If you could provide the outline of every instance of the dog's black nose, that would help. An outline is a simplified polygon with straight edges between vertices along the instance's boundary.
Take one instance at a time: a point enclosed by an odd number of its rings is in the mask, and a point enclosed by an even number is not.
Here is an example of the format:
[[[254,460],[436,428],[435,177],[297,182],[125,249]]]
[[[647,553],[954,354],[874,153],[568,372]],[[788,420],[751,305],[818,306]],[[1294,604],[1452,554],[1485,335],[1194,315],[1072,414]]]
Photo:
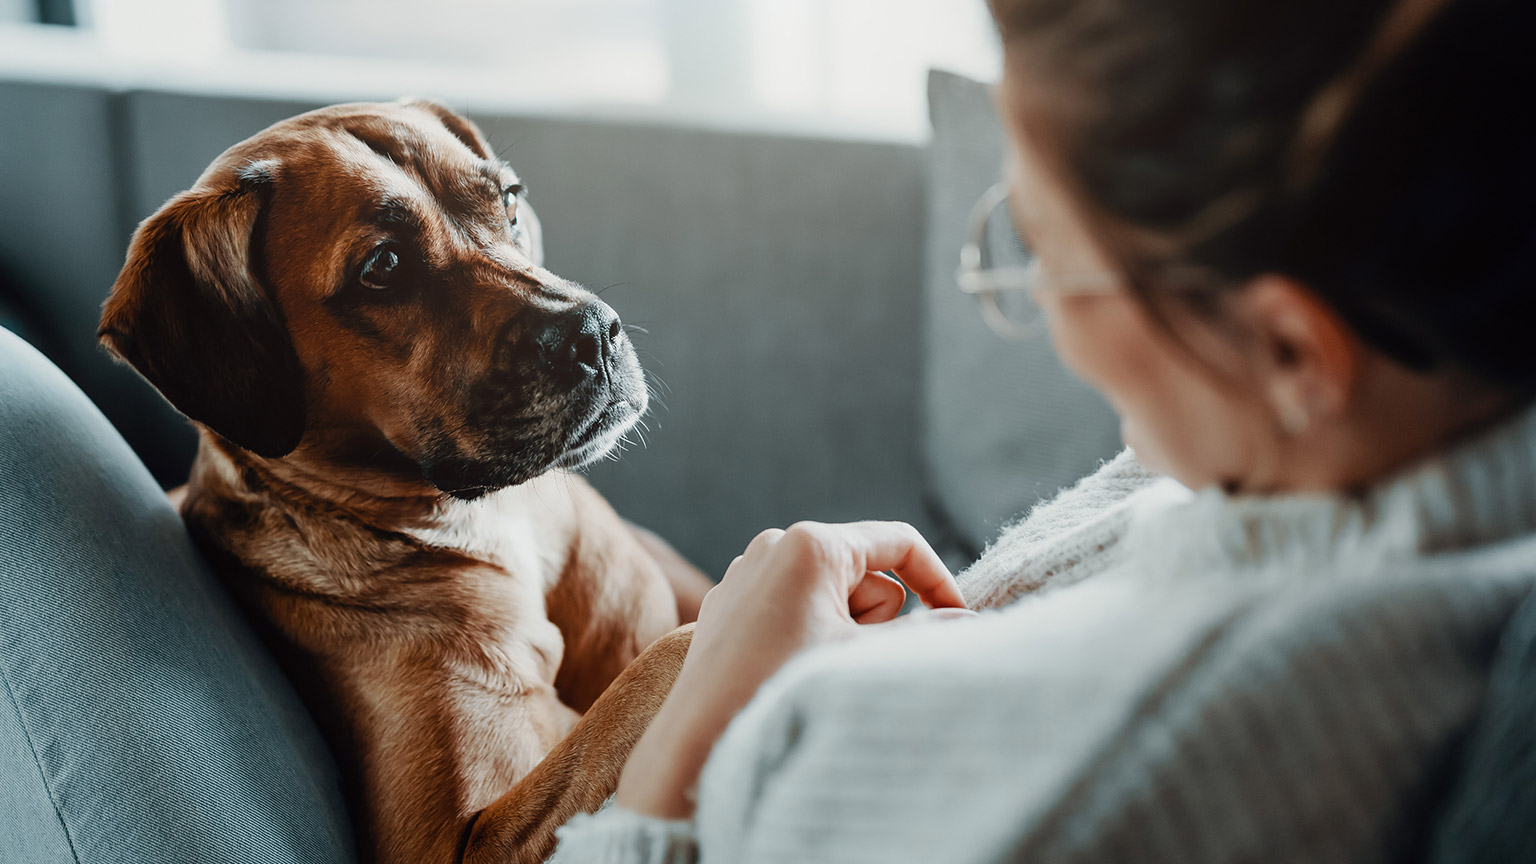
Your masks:
[[[607,360],[622,331],[621,323],[616,312],[604,302],[594,301],[557,316],[547,325],[537,341],[542,355],[546,362],[557,368],[568,369],[583,375],[601,375],[605,370]]]

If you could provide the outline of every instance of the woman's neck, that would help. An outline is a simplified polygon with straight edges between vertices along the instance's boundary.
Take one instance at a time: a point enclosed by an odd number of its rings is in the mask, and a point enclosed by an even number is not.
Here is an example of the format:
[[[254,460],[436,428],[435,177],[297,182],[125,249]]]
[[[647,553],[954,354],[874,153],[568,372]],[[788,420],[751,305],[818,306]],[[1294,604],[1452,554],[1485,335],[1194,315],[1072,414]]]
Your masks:
[[[1459,373],[1418,375],[1393,364],[1379,363],[1363,375],[1350,410],[1330,422],[1320,423],[1288,441],[1275,488],[1276,492],[1358,493],[1373,487],[1487,429],[1521,409],[1530,399],[1495,389]]]

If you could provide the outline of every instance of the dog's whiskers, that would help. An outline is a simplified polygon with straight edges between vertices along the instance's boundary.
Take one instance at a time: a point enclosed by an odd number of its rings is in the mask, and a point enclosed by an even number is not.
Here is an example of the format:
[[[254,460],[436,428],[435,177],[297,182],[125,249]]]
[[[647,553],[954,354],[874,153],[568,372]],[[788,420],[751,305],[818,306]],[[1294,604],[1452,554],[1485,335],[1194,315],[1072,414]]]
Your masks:
[[[646,388],[648,400],[651,405],[659,407],[660,411],[670,412],[670,406],[667,404],[666,397],[670,393],[663,393],[657,385],[665,387],[664,383],[657,379],[656,383],[646,380]]]
[[[518,144],[523,140],[523,136],[520,136],[496,151],[496,157],[498,160],[502,160],[507,152]],[[498,126],[498,138],[499,136],[500,130]]]
[[[670,386],[659,375],[650,369],[645,369],[645,377],[655,386],[652,391],[652,395],[663,395],[662,390],[665,395],[670,395],[672,391]]]

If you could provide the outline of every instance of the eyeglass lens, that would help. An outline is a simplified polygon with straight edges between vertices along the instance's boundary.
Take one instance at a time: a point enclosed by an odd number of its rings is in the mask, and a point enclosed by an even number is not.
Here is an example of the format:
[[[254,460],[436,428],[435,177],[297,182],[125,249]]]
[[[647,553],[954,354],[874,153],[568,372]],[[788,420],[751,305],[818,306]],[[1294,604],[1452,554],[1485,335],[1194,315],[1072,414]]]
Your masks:
[[[1010,216],[1007,201],[1003,200],[992,212],[987,222],[982,251],[982,264],[984,268],[1013,275],[1028,273],[1032,276],[1039,271],[1034,268],[1035,258],[1024,239],[1020,237]],[[990,299],[995,302],[997,309],[1015,329],[1035,327],[1044,314],[1034,300],[1032,286],[1030,290],[1008,290],[996,292]]]

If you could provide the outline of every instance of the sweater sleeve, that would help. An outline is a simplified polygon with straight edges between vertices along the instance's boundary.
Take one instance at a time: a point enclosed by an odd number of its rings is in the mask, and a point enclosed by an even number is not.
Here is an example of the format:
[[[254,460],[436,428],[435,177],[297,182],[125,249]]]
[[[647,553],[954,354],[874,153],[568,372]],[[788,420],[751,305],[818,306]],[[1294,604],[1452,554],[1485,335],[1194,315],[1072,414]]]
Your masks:
[[[1046,861],[1075,864],[1135,861],[1222,864],[1259,860],[1386,861],[1416,842],[1483,692],[1491,648],[1509,613],[1511,594],[1440,582],[1393,593],[1388,603],[1356,589],[1326,597],[1302,591],[1279,602],[1239,589],[1198,588],[1162,598],[1126,580],[1099,581],[974,622],[939,624],[903,635],[909,646],[875,638],[804,658],[774,681],[718,744],[701,782],[697,832],[702,861],[759,864],[774,862],[947,862]]]
[[[1105,569],[1114,559],[1115,549],[1129,522],[1125,514],[1133,497],[1152,493],[1159,485],[1164,493],[1182,490],[1175,482],[1146,470],[1128,447],[1093,473],[1051,499],[1034,507],[1027,516],[1003,530],[979,560],[956,577],[969,608],[994,608],[1010,604],[1022,596],[1068,585]]]
[[[695,864],[699,856],[691,822],[653,819],[619,807],[610,807],[595,814],[579,814],[558,830],[559,845],[546,864]]]

